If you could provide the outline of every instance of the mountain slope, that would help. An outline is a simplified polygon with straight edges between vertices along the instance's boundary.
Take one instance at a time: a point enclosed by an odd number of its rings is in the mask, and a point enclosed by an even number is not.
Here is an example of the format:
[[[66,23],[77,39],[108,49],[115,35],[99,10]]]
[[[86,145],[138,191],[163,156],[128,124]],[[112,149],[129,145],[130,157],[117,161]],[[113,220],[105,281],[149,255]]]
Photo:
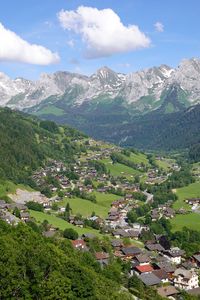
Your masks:
[[[175,150],[189,148],[190,146],[200,142],[200,104],[189,108],[183,111],[169,114],[161,114],[157,111],[136,119],[129,124],[121,125],[114,127],[108,126],[107,128],[99,127],[95,132],[93,127],[93,134],[103,137],[112,142],[114,142],[124,146],[133,146],[141,149],[158,150]]]
[[[7,179],[17,182],[27,182],[29,176],[33,170],[41,166],[49,159],[61,159],[65,161],[70,161],[73,159],[73,155],[80,151],[80,148],[74,140],[83,138],[83,135],[77,131],[66,126],[61,128],[52,122],[46,121],[41,121],[35,118],[19,112],[12,111],[9,109],[0,109],[0,178]]]

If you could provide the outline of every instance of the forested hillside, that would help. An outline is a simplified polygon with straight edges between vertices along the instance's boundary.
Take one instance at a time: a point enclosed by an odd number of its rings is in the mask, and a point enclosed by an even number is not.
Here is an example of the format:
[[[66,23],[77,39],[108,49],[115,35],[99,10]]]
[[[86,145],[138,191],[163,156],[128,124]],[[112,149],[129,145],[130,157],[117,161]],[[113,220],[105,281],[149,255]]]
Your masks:
[[[94,259],[90,253],[75,252],[72,247],[70,242],[66,240],[52,240],[43,238],[40,234],[35,232],[30,228],[22,224],[17,227],[11,227],[0,220],[0,254],[1,258],[0,263],[0,281],[1,285],[0,294],[1,299],[50,299],[54,300],[58,299],[67,300],[79,299],[104,300],[131,299],[124,293],[119,293],[119,282],[115,281],[115,277],[113,273],[112,280],[109,278],[114,270],[110,269],[110,274],[102,270],[99,265]]]
[[[188,148],[192,145],[197,144],[200,140],[200,104],[180,112],[162,115],[159,110],[141,117],[135,118],[131,123],[122,125],[112,126],[111,124],[108,126],[88,126],[84,131],[95,137],[103,138],[111,142],[117,143],[123,146],[132,146],[141,149],[170,151],[171,150],[180,150]]]
[[[73,155],[81,150],[80,146],[74,141],[83,138],[83,135],[78,131],[66,126],[60,127],[53,122],[49,121],[41,121],[36,118],[24,114],[19,112],[12,111],[9,109],[1,109],[0,112],[0,179],[8,179],[18,183],[29,183],[28,178],[32,171],[43,165],[48,159],[61,159],[64,161],[73,161]]]

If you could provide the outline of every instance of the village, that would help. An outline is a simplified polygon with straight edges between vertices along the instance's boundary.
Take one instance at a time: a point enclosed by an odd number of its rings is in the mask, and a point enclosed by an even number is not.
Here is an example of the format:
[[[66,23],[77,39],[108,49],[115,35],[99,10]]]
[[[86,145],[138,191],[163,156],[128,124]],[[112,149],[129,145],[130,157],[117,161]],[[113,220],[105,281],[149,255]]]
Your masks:
[[[49,161],[47,165],[33,174],[32,179],[41,190],[45,186],[46,195],[38,191],[30,192],[18,191],[10,204],[0,199],[0,218],[9,224],[16,225],[21,222],[35,221],[30,213],[30,209],[40,210],[47,215],[52,215],[61,218],[76,228],[85,228],[85,233],[71,241],[73,247],[80,251],[90,251],[88,240],[101,239],[96,235],[86,230],[90,227],[108,237],[113,251],[108,253],[103,247],[101,251],[94,253],[95,258],[100,264],[102,268],[107,265],[112,257],[130,263],[129,277],[135,275],[142,281],[144,285],[156,288],[159,295],[176,300],[181,290],[185,290],[192,294],[200,292],[198,276],[200,264],[200,253],[187,257],[182,249],[171,246],[166,236],[154,234],[153,239],[142,241],[143,237],[149,230],[149,225],[142,222],[130,222],[127,214],[145,204],[151,207],[154,201],[154,195],[149,193],[145,190],[141,190],[138,180],[134,180],[135,176],[127,178],[125,172],[121,172],[121,176],[113,176],[105,167],[101,160],[110,159],[112,152],[120,152],[121,148],[113,147],[102,147],[101,142],[88,141],[92,151],[81,156],[70,166],[60,161]],[[70,206],[73,201],[74,197],[79,197],[85,206],[89,202],[96,203],[95,193],[97,192],[106,198],[106,195],[115,194],[116,200],[112,201],[105,218],[92,211],[90,216],[85,217],[78,213],[74,214]],[[152,222],[156,222],[163,218],[167,220],[173,219],[178,212],[172,208],[173,201],[169,200],[164,204],[160,204],[156,207],[150,209],[149,215]],[[145,182],[152,184],[164,182],[171,173],[149,165],[146,173],[138,176],[144,177]],[[47,228],[42,234],[47,237],[52,237],[60,234],[58,229],[49,223]],[[188,199],[187,203],[193,207],[199,207],[200,199]],[[172,164],[172,170],[179,170],[178,165]],[[138,163],[136,167],[140,170],[144,167]],[[66,205],[61,204],[64,197]]]

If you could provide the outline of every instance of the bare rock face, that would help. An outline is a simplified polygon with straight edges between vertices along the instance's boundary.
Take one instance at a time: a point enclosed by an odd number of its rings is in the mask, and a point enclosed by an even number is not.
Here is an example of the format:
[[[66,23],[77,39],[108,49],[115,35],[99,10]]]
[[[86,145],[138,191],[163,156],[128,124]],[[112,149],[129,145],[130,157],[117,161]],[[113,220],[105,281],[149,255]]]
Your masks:
[[[66,72],[57,72],[53,74],[41,74],[40,78],[36,81],[32,81],[21,78],[12,79],[0,72],[0,106],[7,106],[21,110],[36,106],[45,100],[51,98],[52,102],[62,97],[66,94],[70,96],[70,105],[75,106],[81,105],[86,101],[92,101],[101,96],[105,98],[112,99],[119,97],[128,105],[139,105],[142,98],[150,96],[153,102],[159,101],[164,91],[168,89],[171,85],[176,85],[180,87],[187,96],[187,101],[192,105],[200,102],[200,60],[196,58],[187,60],[183,60],[176,69],[171,68],[167,65],[163,65],[143,70],[125,75],[126,74],[117,73],[106,67],[103,67],[94,74],[90,76],[86,76],[74,73]],[[155,103],[149,104],[149,110],[153,109]]]

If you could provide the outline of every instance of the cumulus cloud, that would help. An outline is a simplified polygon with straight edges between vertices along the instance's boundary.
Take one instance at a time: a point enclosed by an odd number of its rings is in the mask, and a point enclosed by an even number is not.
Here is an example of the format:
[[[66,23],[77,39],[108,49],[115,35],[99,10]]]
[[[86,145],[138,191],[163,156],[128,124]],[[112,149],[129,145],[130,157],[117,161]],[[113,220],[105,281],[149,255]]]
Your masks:
[[[61,10],[58,14],[58,18],[62,27],[65,29],[81,36],[82,39],[86,46],[86,58],[94,58],[110,56],[116,53],[119,53],[133,51],[142,48],[146,48],[150,46],[150,39],[141,31],[137,25],[131,25],[125,26],[121,21],[119,16],[111,9],[105,9],[99,10],[96,8],[80,6],[76,11],[67,11]]]
[[[24,40],[22,38],[12,31],[7,29],[0,23],[0,61],[13,61],[26,63],[40,65],[48,65],[50,64],[59,62],[59,55],[56,53],[51,52],[50,50],[40,45],[31,44]]]
[[[164,25],[160,22],[156,22],[154,25],[155,30],[158,32],[163,32],[164,30]]]

